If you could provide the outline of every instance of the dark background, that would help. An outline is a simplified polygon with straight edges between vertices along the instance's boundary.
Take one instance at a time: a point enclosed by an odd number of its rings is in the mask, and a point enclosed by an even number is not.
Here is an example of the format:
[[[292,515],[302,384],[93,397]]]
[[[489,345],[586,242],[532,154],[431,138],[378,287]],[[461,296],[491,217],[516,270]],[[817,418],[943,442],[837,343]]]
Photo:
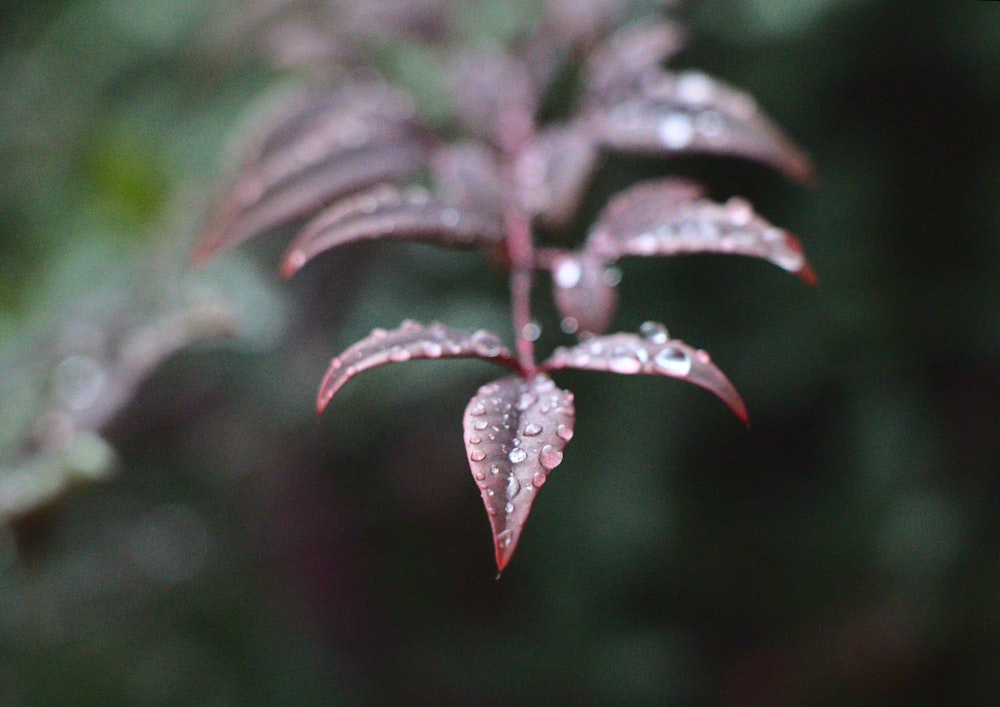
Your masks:
[[[483,364],[422,362],[372,371],[348,386],[317,423],[312,403],[327,360],[369,330],[410,317],[508,333],[505,279],[479,256],[398,245],[360,247],[319,260],[288,284],[273,272],[284,238],[266,239],[193,273],[184,260],[214,196],[224,188],[250,105],[289,80],[243,40],[246,3],[6,0],[0,12],[0,391],[0,513],[17,520],[0,529],[0,701],[4,704],[574,704],[775,705],[989,704],[1000,700],[1000,5],[970,0],[705,0],[683,8],[694,42],[677,60],[745,89],[814,156],[820,179],[808,190],[739,160],[608,161],[587,205],[598,209],[610,189],[642,176],[676,173],[700,177],[716,197],[743,194],[766,218],[799,234],[821,280],[815,291],[765,263],[738,258],[696,257],[625,263],[619,329],[662,319],[674,335],[710,351],[749,404],[749,432],[710,394],[678,382],[566,372],[558,382],[577,393],[577,434],[536,506],[514,561],[497,582],[486,517],[464,460],[460,417],[470,395],[496,372]],[[531,19],[530,4],[477,2],[462,15],[470,37],[509,32]],[[395,68],[427,104],[440,90],[432,55],[401,53]],[[73,430],[54,442],[38,430],[54,400],[74,408]],[[172,343],[226,329],[237,336],[168,355]],[[125,391],[102,417],[82,414],[113,390]],[[543,303],[544,346],[562,342]],[[155,353],[147,362],[128,347],[143,344]]]

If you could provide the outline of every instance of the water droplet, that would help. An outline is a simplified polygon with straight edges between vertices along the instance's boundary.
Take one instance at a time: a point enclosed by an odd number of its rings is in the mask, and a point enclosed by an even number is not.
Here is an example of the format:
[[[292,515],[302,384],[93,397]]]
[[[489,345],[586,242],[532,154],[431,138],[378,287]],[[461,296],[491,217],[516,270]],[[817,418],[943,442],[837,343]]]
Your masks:
[[[487,428],[489,423],[485,420],[478,420],[473,424],[473,428],[478,431],[481,431]]]
[[[409,360],[412,355],[410,351],[401,346],[395,346],[389,350],[388,355],[389,360],[396,362],[404,362]]]
[[[683,73],[678,76],[675,86],[676,95],[679,100],[688,104],[703,104],[711,100],[714,90],[712,83],[708,76],[700,72],[694,71]]]
[[[578,285],[582,277],[583,271],[582,267],[576,258],[571,257],[567,257],[560,260],[553,273],[553,278],[557,286],[564,289],[568,289]]]
[[[567,442],[572,439],[573,435],[573,429],[565,424],[559,424],[556,431],[557,435],[562,439]]]
[[[545,468],[551,470],[558,466],[563,461],[563,452],[552,445],[544,445],[540,451],[539,456],[539,463]]]
[[[483,474],[483,472],[478,470],[473,473],[474,478],[478,481],[483,481],[486,477],[484,472]]]
[[[480,444],[482,440],[479,436],[473,436],[469,438],[469,443],[472,444]]]
[[[642,368],[642,364],[632,354],[622,352],[615,355],[607,361],[608,370],[615,373],[624,374],[632,374],[640,372]]]
[[[546,474],[540,472],[535,472],[532,478],[532,483],[534,487],[539,487],[543,486],[547,478]]]
[[[475,449],[470,454],[470,460],[477,462],[481,461],[486,458],[486,453],[480,449]]]
[[[441,357],[443,353],[443,349],[442,345],[435,342],[426,342],[424,345],[424,353],[429,358],[437,358]]]
[[[640,325],[639,331],[641,336],[645,339],[655,344],[665,344],[669,339],[669,334],[667,329],[662,323],[651,321],[647,321]]]
[[[579,323],[577,319],[570,316],[568,316],[563,318],[560,324],[560,327],[563,332],[567,334],[573,334],[577,332],[579,328]]]
[[[528,322],[522,329],[522,334],[523,338],[529,341],[536,341],[541,335],[541,326],[535,322]]]
[[[474,407],[469,410],[469,414],[473,416],[480,416],[485,415],[487,411],[485,406],[481,403],[477,403]]]
[[[654,363],[670,375],[679,376],[683,376],[689,373],[691,366],[691,361],[687,354],[682,350],[672,346],[668,346],[657,353],[654,358]]]
[[[613,288],[620,284],[622,277],[622,273],[620,269],[615,267],[610,267],[604,270],[602,277],[603,282],[606,287]]]
[[[445,208],[441,213],[441,222],[447,227],[452,227],[457,226],[460,220],[460,216],[457,210],[453,208]]]
[[[370,333],[369,337],[376,340],[384,339],[388,334],[387,330],[383,328],[373,328]]]
[[[738,197],[732,197],[725,203],[725,210],[730,222],[735,225],[740,226],[744,226],[750,223],[753,215],[753,210],[751,204],[747,201]]]
[[[707,351],[700,349],[696,351],[695,355],[699,362],[706,365],[711,363],[711,358]]]
[[[518,463],[522,462],[527,458],[527,454],[523,449],[518,447],[514,449],[509,453],[508,457],[510,461],[514,463]]]
[[[509,502],[505,504],[504,510],[508,515],[514,512],[514,505]],[[507,539],[507,542],[509,542],[509,539]]]
[[[658,128],[658,135],[662,144],[669,149],[679,150],[689,146],[694,136],[694,127],[690,118],[684,113],[671,113],[660,121]]]
[[[525,392],[521,394],[518,403],[518,410],[525,411],[532,405],[536,402],[536,397],[530,393]]]
[[[500,474],[499,473],[501,468],[497,465],[495,464],[491,466],[490,473],[494,475]]]
[[[520,493],[521,487],[517,478],[512,474],[508,479],[506,491],[506,496],[508,499],[512,499]]]
[[[529,423],[524,427],[523,434],[526,436],[536,436],[541,433],[543,428],[539,425],[534,423]]]

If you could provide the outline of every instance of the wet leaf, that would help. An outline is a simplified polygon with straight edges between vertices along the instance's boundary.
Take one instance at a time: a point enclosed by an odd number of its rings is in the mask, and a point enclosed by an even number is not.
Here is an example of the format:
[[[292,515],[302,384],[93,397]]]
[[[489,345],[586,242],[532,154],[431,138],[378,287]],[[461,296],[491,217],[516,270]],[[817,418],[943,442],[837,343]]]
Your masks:
[[[282,264],[282,276],[290,277],[319,253],[349,243],[365,240],[413,241],[460,249],[481,248],[499,243],[503,236],[503,221],[499,216],[458,209],[433,199],[422,189],[399,190],[389,185],[380,186],[336,203],[309,222],[287,251]]]
[[[617,280],[619,274],[602,260],[587,252],[577,253],[563,253],[555,257],[551,265],[551,271],[554,299],[562,319],[562,329],[568,333],[585,333],[600,334],[606,331],[616,313],[618,302]]]
[[[693,348],[681,341],[669,338],[666,329],[655,323],[643,324],[642,335],[619,333],[589,339],[575,346],[557,348],[552,355],[540,368],[544,371],[575,369],[611,372],[628,375],[639,374],[673,377],[691,382],[712,392],[725,402],[742,421],[747,422],[747,413],[744,402],[725,375],[714,365],[706,352]]]
[[[586,109],[586,119],[595,138],[611,149],[652,154],[669,153],[701,153],[738,156],[769,164],[797,181],[810,181],[814,175],[810,160],[759,108],[752,97],[700,72],[692,71],[677,73],[658,71],[644,74],[637,87],[589,104]]]
[[[518,58],[497,49],[478,48],[459,55],[452,70],[452,92],[454,96],[456,115],[471,133],[498,146],[517,147],[532,131],[532,119],[536,112],[539,97],[538,88],[527,66]]]
[[[498,569],[502,571],[510,561],[538,491],[545,482],[550,471],[561,463],[565,446],[572,437],[575,415],[572,392],[559,389],[546,375],[538,375],[530,380],[517,376],[503,378],[482,386],[466,407],[463,423],[466,448],[473,477],[479,487],[491,524]]]
[[[426,155],[426,148],[415,141],[367,146],[347,151],[309,168],[265,192],[254,191],[255,183],[243,180],[220,213],[219,217],[197,246],[193,258],[197,262],[204,262],[222,251],[230,249],[273,228],[304,218],[340,197],[380,182],[398,180],[413,176],[422,168]]]
[[[589,100],[605,100],[638,85],[641,76],[651,69],[656,69],[682,49],[685,42],[685,32],[678,24],[667,21],[650,21],[646,20],[624,27],[614,33],[590,54],[582,70],[582,80]]]
[[[431,155],[431,168],[435,194],[444,202],[457,208],[493,214],[502,216],[504,208],[504,188],[501,177],[501,171],[494,152],[481,143],[473,142],[463,142],[439,147]]]
[[[597,165],[598,151],[597,145],[579,125],[571,124],[544,129],[536,134],[520,151],[514,168],[520,202],[528,212],[539,216],[543,222],[558,227],[567,225],[579,207],[585,191]]]
[[[495,334],[484,330],[468,333],[451,328],[437,322],[426,325],[407,319],[395,330],[375,329],[364,339],[352,345],[339,356],[333,359],[320,385],[317,402],[317,409],[321,414],[336,392],[350,379],[361,372],[383,365],[421,359],[466,358],[477,358],[517,368],[517,363]]]
[[[772,225],[756,214],[749,203],[735,196],[723,204],[701,198],[701,188],[686,180],[666,179],[638,184],[614,197],[598,218],[587,239],[586,250],[609,261],[625,256],[666,256],[706,252],[741,255],[765,259],[798,276],[809,284],[815,284],[815,274],[806,260],[800,242],[789,233]]]

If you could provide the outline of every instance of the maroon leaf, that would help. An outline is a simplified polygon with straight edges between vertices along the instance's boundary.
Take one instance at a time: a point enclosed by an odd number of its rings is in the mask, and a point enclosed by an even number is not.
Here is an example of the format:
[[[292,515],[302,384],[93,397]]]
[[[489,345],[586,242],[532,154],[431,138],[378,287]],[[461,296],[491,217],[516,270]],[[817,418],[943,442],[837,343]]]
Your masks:
[[[565,226],[577,211],[591,177],[597,165],[598,147],[580,125],[572,125],[549,128],[539,132],[520,150],[515,167],[515,173],[520,201],[529,213],[539,215],[544,222],[557,227]]]
[[[701,198],[701,189],[689,181],[669,179],[641,183],[626,190],[612,199],[598,218],[588,237],[585,249],[601,258],[611,261],[624,256],[665,256],[707,252],[743,255],[765,259],[798,276],[809,284],[815,284],[817,278],[805,258],[799,241],[789,233],[775,227],[757,215],[747,201],[735,197],[723,204]]]
[[[583,333],[600,334],[607,330],[617,310],[618,296],[616,285],[619,278],[617,270],[608,267],[604,261],[587,252],[579,253],[561,253],[554,258],[551,264],[551,272],[555,303],[562,317],[562,329],[568,333]]]
[[[595,138],[612,149],[648,153],[705,153],[739,156],[769,164],[796,180],[809,182],[814,174],[807,156],[760,110],[752,97],[700,72],[673,73],[664,71],[646,72],[638,86],[624,93],[587,105],[587,120]]]
[[[627,26],[617,31],[590,54],[582,70],[582,79],[589,98],[601,99],[620,92],[630,86],[635,86],[641,76],[651,69],[656,69],[682,49],[685,41],[685,34],[682,28],[674,23],[666,21],[644,21]]]
[[[641,335],[621,333],[591,338],[573,347],[559,347],[539,369],[545,371],[572,369],[603,371],[624,374],[643,374],[673,377],[691,382],[712,392],[725,402],[742,421],[747,422],[747,411],[741,398],[726,376],[714,365],[706,351],[697,350],[678,340],[670,339],[663,325],[648,321],[641,328]]]
[[[333,359],[320,385],[317,402],[317,409],[321,414],[335,393],[350,379],[363,371],[387,364],[423,359],[464,358],[477,358],[502,364],[518,369],[517,362],[496,335],[483,329],[468,333],[448,327],[438,322],[434,322],[426,326],[411,320],[405,320],[399,328],[393,330],[375,329],[364,339],[352,345],[339,356]]]
[[[305,171],[265,192],[253,191],[254,182],[242,182],[221,212],[220,216],[199,243],[193,257],[196,262],[203,262],[223,251],[234,247],[268,230],[303,218],[340,197],[382,181],[398,180],[415,175],[422,167],[427,150],[417,142],[382,144],[351,150]]]
[[[451,71],[456,114],[472,134],[487,140],[498,146],[518,146],[532,131],[531,121],[537,109],[538,89],[528,68],[520,59],[495,49],[478,48],[460,55]]]
[[[452,248],[467,249],[484,247],[501,242],[503,235],[503,223],[500,217],[456,208],[431,199],[423,189],[400,190],[388,185],[382,185],[356,196],[339,201],[308,223],[286,253],[282,265],[282,276],[290,277],[320,252],[349,243],[364,240],[418,241]]]
[[[459,144],[445,145],[435,150],[431,156],[431,167],[435,193],[444,202],[458,208],[499,215],[504,213],[504,188],[502,184],[501,171],[494,152],[481,143],[464,142]]]
[[[529,381],[517,375],[504,378],[482,386],[466,407],[463,424],[466,448],[473,476],[480,490],[491,524],[498,569],[502,571],[511,559],[539,488],[544,484],[550,471],[561,463],[565,446],[572,437],[575,415],[572,392],[559,389],[546,375],[538,375]]]

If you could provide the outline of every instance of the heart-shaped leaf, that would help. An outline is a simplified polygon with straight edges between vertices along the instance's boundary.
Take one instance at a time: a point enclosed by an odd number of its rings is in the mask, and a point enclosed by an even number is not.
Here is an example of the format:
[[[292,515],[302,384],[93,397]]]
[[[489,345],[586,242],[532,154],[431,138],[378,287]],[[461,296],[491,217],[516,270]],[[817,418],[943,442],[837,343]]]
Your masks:
[[[558,347],[539,369],[545,371],[576,369],[612,372],[626,375],[639,374],[666,376],[685,380],[707,389],[722,399],[743,422],[747,422],[747,412],[744,402],[728,379],[713,363],[705,351],[695,349],[681,341],[669,338],[667,331],[662,325],[648,321],[641,328],[641,335],[623,333],[591,338],[573,347]]]
[[[810,159],[759,109],[752,97],[700,72],[673,73],[659,70],[644,74],[639,86],[625,93],[586,106],[586,118],[595,138],[611,149],[652,154],[667,153],[704,153],[739,156],[771,165],[795,180],[810,181],[813,175]]]
[[[426,325],[407,319],[395,330],[375,329],[364,339],[352,345],[339,356],[333,359],[320,385],[317,401],[317,409],[321,414],[334,395],[349,379],[366,370],[383,365],[421,359],[466,358],[478,358],[518,369],[517,362],[495,334],[484,330],[468,333],[451,328],[437,322]]]
[[[604,261],[587,252],[577,253],[561,253],[552,259],[551,271],[554,299],[562,318],[562,329],[568,333],[581,333],[600,334],[606,331],[616,313],[618,302],[617,282],[619,275],[617,270],[609,267]]]
[[[815,274],[805,258],[799,241],[789,233],[772,225],[756,214],[748,202],[735,196],[723,205],[700,197],[701,189],[687,180],[667,179],[641,183],[626,190],[612,199],[596,221],[588,237],[586,249],[601,258],[613,260],[623,256],[665,256],[707,252],[743,255],[765,259],[798,276],[809,284],[815,284]]]
[[[349,243],[364,240],[416,241],[447,247],[465,249],[486,247],[500,242],[503,236],[503,222],[499,216],[455,208],[432,198],[422,189],[399,190],[389,185],[381,185],[358,195],[339,201],[308,222],[299,236],[288,249],[282,264],[282,276],[290,277],[319,253]]]
[[[506,377],[482,386],[466,407],[463,424],[466,448],[473,476],[480,490],[491,524],[498,569],[502,571],[511,559],[539,488],[544,484],[550,471],[561,463],[565,446],[572,436],[575,417],[572,392],[559,389],[544,373],[529,380],[519,376]]]

